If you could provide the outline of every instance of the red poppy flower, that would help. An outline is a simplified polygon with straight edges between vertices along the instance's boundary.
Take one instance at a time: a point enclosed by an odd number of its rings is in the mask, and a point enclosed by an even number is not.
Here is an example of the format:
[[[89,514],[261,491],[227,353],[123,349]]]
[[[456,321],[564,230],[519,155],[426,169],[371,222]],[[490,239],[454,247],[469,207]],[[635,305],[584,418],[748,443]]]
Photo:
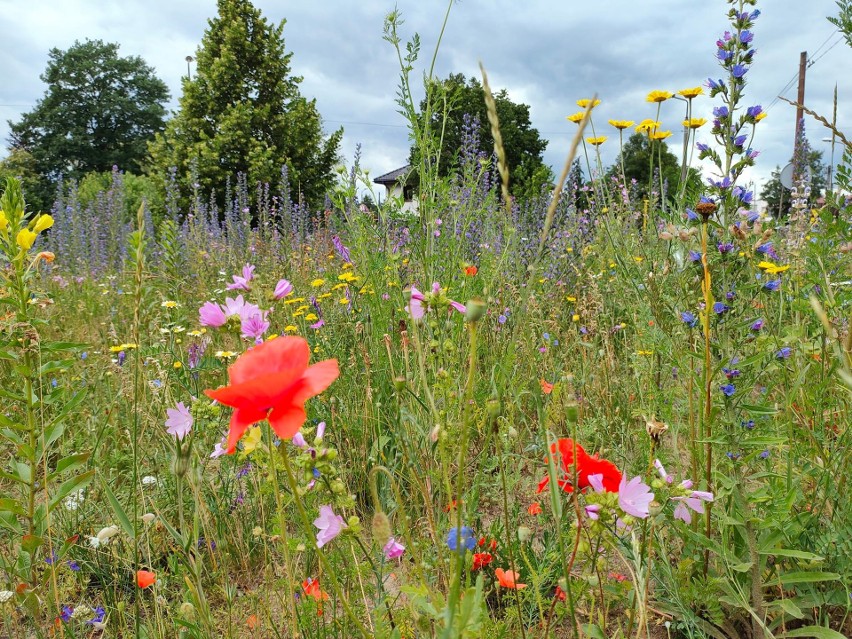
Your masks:
[[[473,553],[473,561],[472,570],[479,570],[485,567],[491,563],[494,557],[489,553],[485,552],[486,553]]]
[[[537,502],[533,502],[528,508],[528,513],[531,515],[537,515],[541,514],[542,510],[541,505]]]
[[[495,576],[497,577],[499,586],[506,588],[519,590],[527,587],[527,584],[520,583],[516,582],[519,577],[518,573],[510,570],[505,572],[502,568],[497,568],[495,571]]]
[[[139,588],[144,589],[149,587],[153,585],[156,581],[156,577],[155,573],[149,571],[143,570],[138,570],[136,574],[136,581]]]
[[[555,595],[556,599],[560,601],[565,601],[566,599],[566,595],[565,591],[563,591],[559,585],[556,586]]]
[[[302,584],[304,590],[306,595],[315,599],[317,603],[317,609],[318,615],[322,615],[322,601],[326,601],[329,600],[329,595],[320,588],[319,580],[311,578],[307,578]]]
[[[552,392],[554,388],[554,384],[549,383],[542,378],[539,381],[541,389],[544,394],[548,395]]]
[[[590,456],[580,445],[576,443],[577,457],[577,472],[579,488],[582,490],[590,486],[589,476],[599,474],[603,476],[602,483],[605,490],[609,492],[618,492],[621,479],[621,474],[613,463],[604,459],[600,459],[596,456]],[[551,452],[554,458],[557,474],[563,475],[559,480],[559,487],[568,492],[572,492],[574,488],[572,484],[574,460],[574,441],[569,438],[564,438],[551,445]],[[549,474],[538,485],[537,493],[541,493],[547,486],[549,482]]]
[[[475,265],[471,265],[464,268],[464,273],[465,275],[470,277],[474,276],[478,273],[478,269]]]
[[[293,438],[306,419],[304,404],[306,400],[321,393],[340,375],[337,360],[326,360],[309,366],[310,349],[306,340],[300,337],[279,337],[254,347],[242,355],[228,369],[230,385],[205,392],[207,396],[235,409],[231,418],[226,452],[233,453],[237,443],[252,424],[267,419],[278,436],[283,439]]]

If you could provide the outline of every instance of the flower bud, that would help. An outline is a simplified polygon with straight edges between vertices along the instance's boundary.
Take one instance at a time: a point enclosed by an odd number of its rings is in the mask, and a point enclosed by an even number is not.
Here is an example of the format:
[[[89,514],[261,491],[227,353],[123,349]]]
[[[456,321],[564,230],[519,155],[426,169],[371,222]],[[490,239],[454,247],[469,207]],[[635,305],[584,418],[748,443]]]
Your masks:
[[[502,406],[500,401],[496,398],[491,398],[486,401],[486,411],[489,417],[494,418],[501,416],[502,412]]]
[[[529,540],[532,535],[532,531],[529,527],[525,526],[519,526],[517,532],[518,540],[523,543]]]
[[[188,602],[183,602],[179,609],[180,615],[185,619],[189,620],[193,620],[195,616],[195,608],[192,603]]]
[[[397,392],[401,392],[406,389],[407,384],[407,380],[402,376],[398,376],[394,378],[394,387]]]
[[[486,304],[481,299],[475,298],[476,299],[469,300],[466,305],[465,321],[470,322],[477,322],[483,317],[487,309]]]
[[[374,539],[378,545],[383,546],[387,543],[391,535],[391,529],[389,520],[386,514],[381,511],[379,511],[374,514],[372,521],[372,534]]]

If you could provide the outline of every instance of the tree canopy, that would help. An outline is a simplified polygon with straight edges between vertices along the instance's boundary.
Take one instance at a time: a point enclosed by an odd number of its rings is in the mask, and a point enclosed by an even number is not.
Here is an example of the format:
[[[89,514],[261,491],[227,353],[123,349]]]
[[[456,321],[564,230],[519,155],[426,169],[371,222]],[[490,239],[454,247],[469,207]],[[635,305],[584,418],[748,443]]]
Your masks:
[[[646,134],[634,133],[624,144],[620,154],[608,171],[609,176],[620,176],[623,162],[625,176],[628,181],[635,180],[639,193],[646,194],[652,177],[651,172],[653,163],[653,171],[661,171],[663,180],[667,185],[667,193],[669,197],[676,193],[680,183],[681,167],[681,160],[669,150],[666,144],[661,141],[652,143]],[[688,180],[697,180],[697,171],[690,167]],[[656,179],[651,188],[659,190],[659,185]],[[653,151],[653,162],[650,160]]]
[[[478,139],[479,152],[489,158],[494,150],[494,141],[488,120],[482,85],[477,78],[466,79],[462,74],[452,74],[446,79],[437,81],[440,96],[446,96],[446,110],[433,107],[432,120],[433,131],[440,133],[443,128],[443,141],[440,160],[440,174],[446,176],[458,168],[460,151],[465,139]],[[510,189],[515,196],[538,195],[543,184],[549,183],[552,179],[552,172],[543,162],[542,158],[547,142],[531,124],[529,105],[512,102],[505,88],[494,94],[496,108],[510,172]],[[465,114],[477,125],[476,135],[472,136],[465,129]],[[411,164],[416,166],[419,150],[412,145],[410,156]],[[420,105],[421,114],[427,110],[425,98]]]
[[[218,0],[218,15],[210,20],[196,55],[196,77],[184,78],[180,109],[151,147],[153,171],[164,180],[171,166],[176,167],[178,183],[184,186],[198,184],[204,192],[214,193],[222,203],[227,180],[242,172],[250,184],[261,182],[278,184],[283,166],[287,166],[291,190],[311,204],[319,204],[333,181],[333,167],[337,161],[342,129],[325,137],[316,103],[301,96],[298,86],[303,79],[290,73],[292,53],[286,53],[283,36],[284,20],[278,25],[271,24],[249,0]]]
[[[55,48],[50,51],[48,65],[41,78],[48,86],[43,98],[16,123],[11,122],[10,150],[28,153],[33,170],[42,180],[40,191],[53,189],[49,183],[62,176],[78,179],[90,171],[110,171],[114,165],[123,170],[138,171],[147,153],[147,145],[156,133],[164,128],[165,104],[170,98],[166,84],[155,75],[154,69],[137,56],[123,57],[118,56],[119,45],[98,40],[87,40],[81,43],[77,41],[66,52]]]

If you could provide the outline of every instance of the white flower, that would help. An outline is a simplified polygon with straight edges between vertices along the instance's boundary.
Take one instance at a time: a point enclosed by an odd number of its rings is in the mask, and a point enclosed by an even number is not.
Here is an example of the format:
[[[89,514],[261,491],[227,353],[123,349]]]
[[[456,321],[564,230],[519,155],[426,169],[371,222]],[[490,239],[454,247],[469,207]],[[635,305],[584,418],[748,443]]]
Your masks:
[[[80,489],[69,494],[69,496],[65,498],[64,503],[66,510],[71,511],[75,511],[85,500],[85,489]]]
[[[158,481],[157,477],[151,476],[144,476],[141,481],[143,485],[157,485]]]
[[[76,619],[80,619],[84,617],[89,617],[93,613],[92,609],[84,604],[81,604],[75,608],[72,614],[72,618]]]
[[[89,537],[89,544],[92,548],[96,549],[100,547],[101,543],[100,539],[96,536],[92,537]]]
[[[111,538],[119,533],[119,529],[116,525],[111,525],[100,530],[97,535],[100,545],[104,545],[108,544]]]
[[[0,591],[0,604],[5,603],[11,600],[14,595],[14,592],[10,591]]]

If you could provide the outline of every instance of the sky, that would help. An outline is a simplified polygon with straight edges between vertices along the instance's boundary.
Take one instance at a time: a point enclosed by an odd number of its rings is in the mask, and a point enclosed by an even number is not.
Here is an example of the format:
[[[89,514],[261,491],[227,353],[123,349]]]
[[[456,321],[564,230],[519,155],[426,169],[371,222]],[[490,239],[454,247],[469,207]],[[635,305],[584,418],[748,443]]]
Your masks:
[[[453,2],[435,63],[435,76],[445,77],[454,72],[477,77],[479,60],[485,65],[493,90],[506,89],[513,100],[530,106],[532,124],[549,143],[543,159],[559,174],[576,127],[564,117],[577,111],[576,100],[596,93],[603,103],[595,110],[596,134],[611,136],[601,148],[604,165],[614,162],[618,152],[617,135],[605,120],[654,118],[657,106],[645,102],[648,91],[659,89],[672,91],[704,84],[709,76],[723,76],[715,57],[715,42],[729,25],[724,0],[600,0],[594,3],[559,0],[463,0]],[[384,16],[396,6],[404,21],[400,33],[404,41],[419,33],[422,52],[413,76],[419,82],[431,63],[448,3],[437,0],[338,0],[254,0],[254,4],[272,21],[287,20],[283,34],[294,74],[302,76],[301,94],[316,99],[327,132],[343,126],[342,161],[351,167],[357,143],[361,145],[361,165],[373,178],[407,163],[409,143],[407,125],[394,104],[400,73],[395,49],[382,39]],[[0,139],[7,145],[9,119],[16,121],[44,95],[46,87],[40,79],[51,48],[67,49],[75,40],[100,39],[121,44],[120,55],[140,55],[171,88],[170,110],[178,109],[181,77],[187,73],[186,55],[195,55],[208,21],[217,13],[214,0],[0,0],[0,15],[4,16],[4,45],[0,51]],[[756,62],[747,74],[746,104],[762,104],[769,116],[759,124],[752,146],[761,151],[756,167],[743,177],[759,190],[775,167],[786,165],[792,154],[795,126],[795,108],[776,99],[779,94],[795,100],[800,52],[808,51],[805,105],[831,120],[835,84],[838,92],[837,122],[839,130],[852,130],[852,50],[826,17],[838,13],[834,0],[764,0],[755,27]],[[662,104],[663,127],[674,131],[669,145],[679,158],[684,103],[672,100]],[[829,132],[808,116],[805,127],[812,145],[830,159]],[[697,98],[694,116],[709,117],[715,102],[705,95]],[[708,127],[699,131],[699,140],[711,142]]]

